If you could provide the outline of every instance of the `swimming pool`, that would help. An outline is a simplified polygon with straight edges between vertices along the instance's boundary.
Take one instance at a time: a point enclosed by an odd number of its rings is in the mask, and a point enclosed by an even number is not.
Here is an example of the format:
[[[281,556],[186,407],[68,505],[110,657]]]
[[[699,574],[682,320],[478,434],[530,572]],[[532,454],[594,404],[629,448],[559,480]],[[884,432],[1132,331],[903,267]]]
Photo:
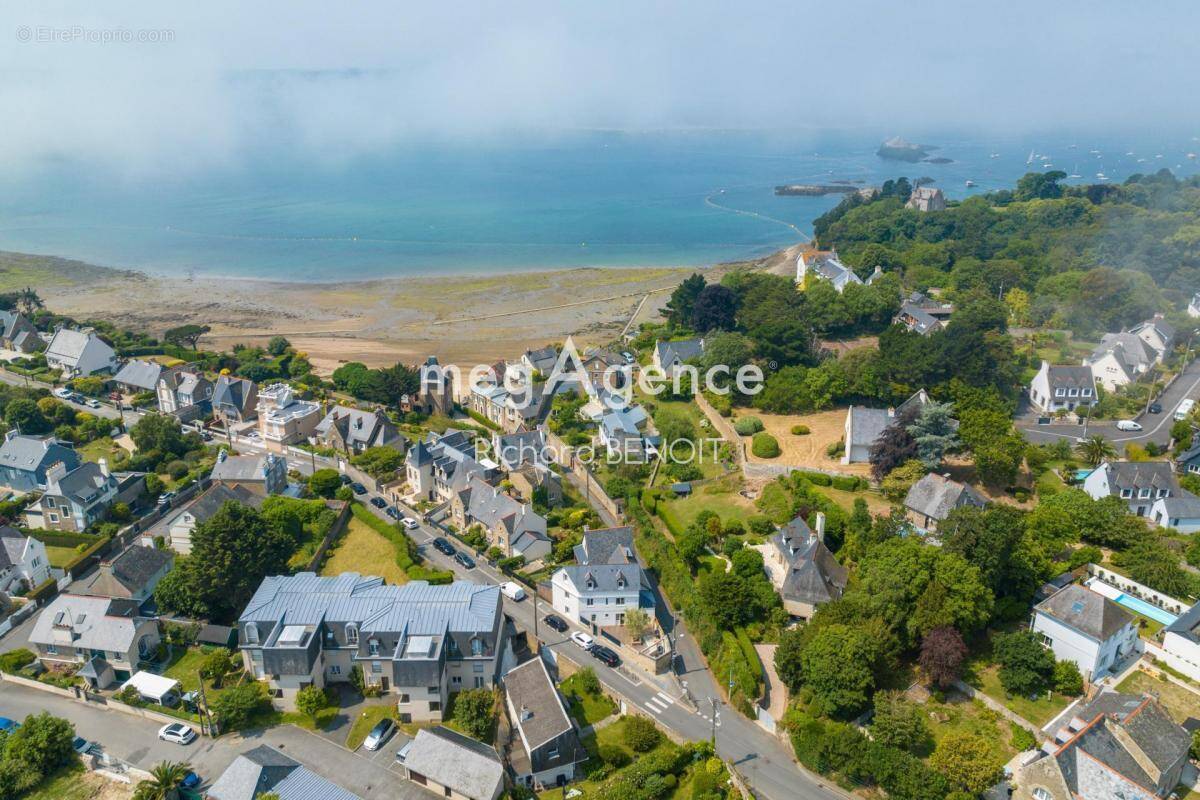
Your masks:
[[[1122,593],[1114,598],[1114,602],[1126,607],[1142,615],[1150,618],[1165,625],[1171,625],[1178,617],[1142,599]]]

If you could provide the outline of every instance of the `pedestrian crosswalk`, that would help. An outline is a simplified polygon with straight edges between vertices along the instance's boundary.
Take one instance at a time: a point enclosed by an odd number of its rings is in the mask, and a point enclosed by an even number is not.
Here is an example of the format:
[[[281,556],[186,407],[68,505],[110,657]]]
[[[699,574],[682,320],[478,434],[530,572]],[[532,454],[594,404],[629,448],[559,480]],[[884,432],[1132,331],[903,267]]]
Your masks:
[[[660,691],[653,697],[646,701],[646,708],[656,715],[660,714],[670,706],[674,704],[675,700],[663,692]]]

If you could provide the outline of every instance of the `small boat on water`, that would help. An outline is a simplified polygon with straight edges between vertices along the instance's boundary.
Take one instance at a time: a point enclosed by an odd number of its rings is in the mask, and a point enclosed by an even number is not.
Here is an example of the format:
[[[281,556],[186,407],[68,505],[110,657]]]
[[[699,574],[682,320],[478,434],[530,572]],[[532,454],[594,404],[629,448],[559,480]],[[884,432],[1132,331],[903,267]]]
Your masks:
[[[969,179],[965,181],[965,186],[968,188],[972,188],[976,186],[976,183],[972,180]]]
[[[1001,157],[999,153],[991,153],[989,157],[993,159]]]
[[[1193,152],[1190,152],[1185,155],[1189,159],[1194,160],[1197,158],[1197,154]]]

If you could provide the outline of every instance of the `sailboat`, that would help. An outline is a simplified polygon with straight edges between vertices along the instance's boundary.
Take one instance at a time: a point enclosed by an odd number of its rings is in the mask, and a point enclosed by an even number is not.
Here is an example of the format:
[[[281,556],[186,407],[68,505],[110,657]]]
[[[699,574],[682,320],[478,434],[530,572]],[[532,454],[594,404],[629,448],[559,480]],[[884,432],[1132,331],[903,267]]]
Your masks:
[[[1035,150],[1031,149],[1031,150],[1026,162],[1026,166],[1031,165],[1035,157]]]
[[[1068,175],[1068,178],[1074,179],[1078,179],[1082,178],[1082,175],[1078,173],[1078,164],[1076,163],[1072,171],[1072,174]]]

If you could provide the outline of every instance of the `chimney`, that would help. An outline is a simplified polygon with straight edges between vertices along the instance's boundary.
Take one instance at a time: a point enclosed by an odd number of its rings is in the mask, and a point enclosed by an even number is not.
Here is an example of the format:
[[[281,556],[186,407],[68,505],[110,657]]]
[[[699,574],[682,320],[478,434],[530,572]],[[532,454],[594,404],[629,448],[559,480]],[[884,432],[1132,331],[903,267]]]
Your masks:
[[[9,441],[15,436],[17,435],[17,430],[15,429],[11,429],[5,433],[5,441]]]
[[[99,458],[98,461],[98,466],[100,470],[102,475],[107,478],[110,474],[108,464],[106,458]]]
[[[816,525],[816,529],[815,534],[818,541],[824,542],[826,515],[822,512],[817,512],[815,521]]]
[[[66,475],[68,471],[65,462],[59,461],[51,465],[46,472],[46,480],[48,485],[56,482]]]
[[[533,712],[524,704],[522,704],[519,714],[519,718],[521,722],[529,721],[533,716]]]

